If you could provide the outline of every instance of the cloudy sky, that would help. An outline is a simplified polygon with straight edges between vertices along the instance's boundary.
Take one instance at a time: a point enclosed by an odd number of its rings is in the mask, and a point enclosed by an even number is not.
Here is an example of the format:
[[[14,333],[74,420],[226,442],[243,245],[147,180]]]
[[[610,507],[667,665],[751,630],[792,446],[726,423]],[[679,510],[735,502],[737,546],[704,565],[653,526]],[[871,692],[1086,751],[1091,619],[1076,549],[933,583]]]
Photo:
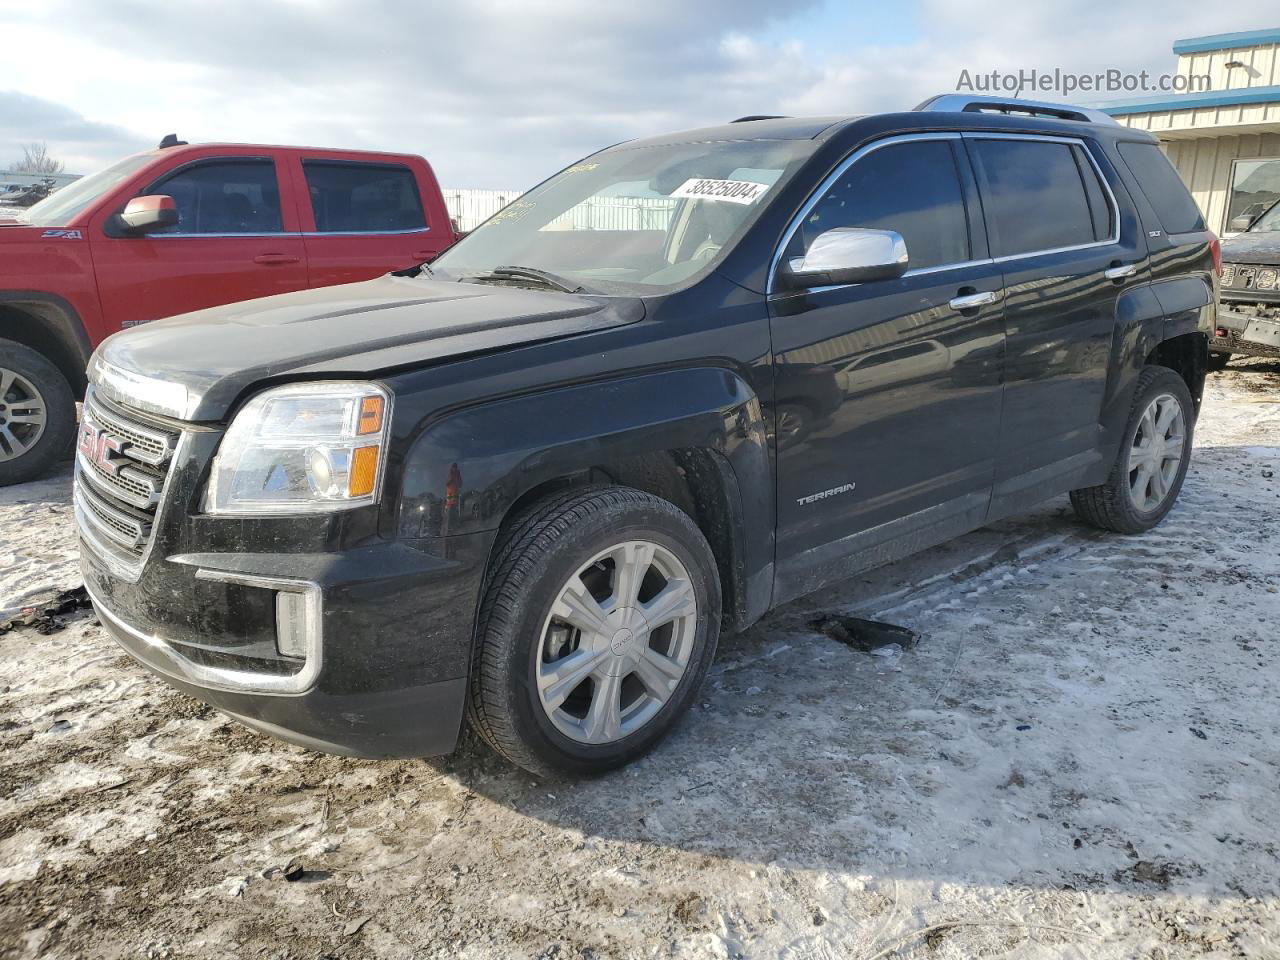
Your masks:
[[[521,189],[599,146],[651,133],[713,123],[750,113],[851,113],[908,108],[931,94],[955,89],[961,70],[1173,70],[1172,42],[1181,37],[1280,26],[1273,0],[1245,0],[1226,6],[1195,0],[1125,3],[1080,0],[1014,5],[1005,0],[886,2],[823,0],[458,0],[447,1],[225,0],[212,4],[169,0],[0,0],[0,169],[19,156],[24,142],[45,141],[71,172],[89,172],[127,153],[151,147],[168,131],[190,140],[296,143],[416,152],[427,156],[446,186]]]

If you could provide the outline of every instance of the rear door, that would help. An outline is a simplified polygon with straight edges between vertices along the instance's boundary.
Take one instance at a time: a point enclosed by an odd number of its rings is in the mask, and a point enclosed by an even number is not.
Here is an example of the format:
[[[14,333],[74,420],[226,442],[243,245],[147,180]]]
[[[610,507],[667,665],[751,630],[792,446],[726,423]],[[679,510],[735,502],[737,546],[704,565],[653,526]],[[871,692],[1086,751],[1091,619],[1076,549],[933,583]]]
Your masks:
[[[303,289],[307,286],[305,252],[292,205],[282,201],[281,172],[272,156],[221,156],[195,159],[159,176],[136,195],[172,195],[180,218],[173,228],[135,237],[112,230],[111,220],[90,236],[103,315],[110,330],[217,305]]]
[[[1082,139],[1034,135],[969,133],[964,136],[978,180],[993,257],[1004,275],[1006,351],[1004,395],[993,509],[1003,513],[1070,488],[1102,458],[1101,412],[1116,321],[1117,299],[1126,289],[1148,281],[1146,247],[1132,211],[1125,217],[1094,153]]]
[[[403,269],[432,258],[452,241],[452,231],[447,221],[438,224],[429,222],[421,186],[411,166],[395,161],[353,160],[303,157],[299,167],[304,222],[309,218],[305,239],[310,285],[316,287],[370,279],[398,269]]]
[[[778,597],[789,598],[896,552],[891,543],[935,541],[982,524],[992,485],[1001,401],[1000,371],[1003,349],[1000,269],[988,259],[975,188],[958,134],[909,135],[864,147],[838,168],[798,217],[781,256],[800,257],[816,236],[837,226],[896,230],[907,242],[909,271],[899,279],[771,293],[770,306],[775,362],[774,406],[778,493]]]

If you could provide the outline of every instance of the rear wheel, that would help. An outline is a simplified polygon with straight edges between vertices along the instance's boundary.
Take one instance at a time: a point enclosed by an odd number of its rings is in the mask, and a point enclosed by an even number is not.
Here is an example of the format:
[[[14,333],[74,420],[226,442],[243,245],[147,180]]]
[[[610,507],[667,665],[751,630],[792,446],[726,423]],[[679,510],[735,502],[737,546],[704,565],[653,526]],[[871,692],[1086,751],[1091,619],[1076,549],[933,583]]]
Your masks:
[[[70,450],[75,423],[75,401],[66,379],[55,366],[35,350],[13,341],[0,339],[0,486],[31,480],[47,472],[59,458]]]
[[[1156,526],[1172,508],[1181,489],[1190,460],[1194,422],[1194,408],[1187,385],[1176,372],[1164,367],[1148,366],[1140,374],[1124,439],[1108,480],[1101,485],[1072,491],[1070,496],[1075,511],[1083,519],[1104,529],[1122,533],[1139,533]]]
[[[487,743],[513,762],[539,775],[599,773],[626,763],[648,751],[688,708],[714,655],[720,619],[720,590],[714,556],[693,520],[668,502],[640,491],[617,487],[565,493],[542,502],[515,522],[495,554],[479,617],[468,717]]]
[[[1228,353],[1209,352],[1207,363],[1207,370],[1211,372],[1215,372],[1223,370],[1229,362],[1232,355]]]

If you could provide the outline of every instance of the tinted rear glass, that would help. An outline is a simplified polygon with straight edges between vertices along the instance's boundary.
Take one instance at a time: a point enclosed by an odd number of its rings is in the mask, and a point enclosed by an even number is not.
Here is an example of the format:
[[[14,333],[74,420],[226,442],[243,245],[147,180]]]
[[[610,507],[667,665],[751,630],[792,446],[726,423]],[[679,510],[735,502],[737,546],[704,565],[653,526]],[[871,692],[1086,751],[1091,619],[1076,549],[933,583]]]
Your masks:
[[[405,166],[307,161],[303,164],[318,232],[392,232],[425,228],[426,222],[414,174]]]
[[[1094,216],[1072,145],[1067,143],[1009,139],[1011,140],[972,140],[975,160],[983,181],[983,201],[994,256],[1007,256],[1089,244],[1097,241]]]
[[[1155,211],[1166,233],[1178,233],[1205,230],[1206,226],[1200,211],[1183,182],[1161,149],[1153,144],[1123,142],[1118,145],[1119,153],[1138,181],[1144,194]]]

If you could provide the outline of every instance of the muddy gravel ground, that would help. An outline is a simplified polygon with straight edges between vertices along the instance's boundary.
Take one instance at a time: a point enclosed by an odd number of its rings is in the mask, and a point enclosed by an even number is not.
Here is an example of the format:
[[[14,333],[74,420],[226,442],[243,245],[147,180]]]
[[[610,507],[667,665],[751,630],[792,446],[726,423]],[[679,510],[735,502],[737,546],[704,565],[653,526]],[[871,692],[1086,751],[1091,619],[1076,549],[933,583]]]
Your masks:
[[[1103,535],[1074,521],[1064,499],[780,609],[744,635],[726,639],[697,706],[666,743],[634,767],[590,782],[539,782],[469,741],[450,759],[377,763],[321,756],[253,734],[145,674],[115,648],[87,611],[47,635],[27,626],[0,636],[0,957],[188,958],[1039,957],[1101,958],[1280,957],[1280,480],[1280,364],[1239,362],[1211,379],[1194,464],[1179,506],[1157,531],[1131,538]],[[0,608],[12,608],[77,584],[67,476],[0,491]],[[917,630],[921,642],[898,657],[863,654],[808,626],[830,613],[879,617]]]

